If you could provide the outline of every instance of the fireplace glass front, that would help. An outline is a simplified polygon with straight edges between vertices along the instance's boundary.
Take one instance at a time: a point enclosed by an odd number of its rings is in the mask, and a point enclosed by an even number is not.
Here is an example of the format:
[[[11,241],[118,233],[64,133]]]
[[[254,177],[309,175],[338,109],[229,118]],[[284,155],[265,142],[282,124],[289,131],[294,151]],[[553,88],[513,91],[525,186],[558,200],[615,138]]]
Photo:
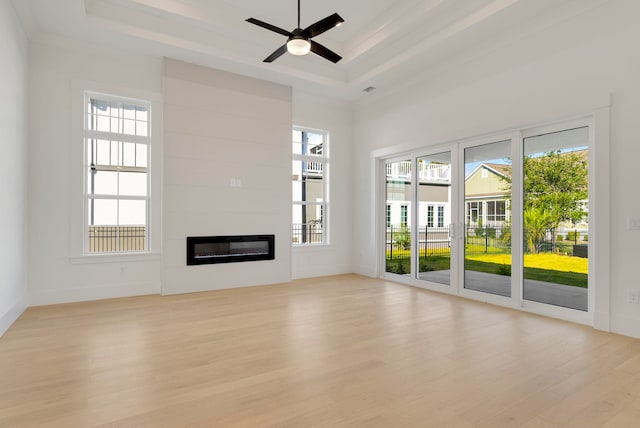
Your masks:
[[[230,236],[187,237],[187,265],[193,265],[223,263],[265,260],[272,260],[275,258],[274,243],[275,239],[274,235],[236,235]]]

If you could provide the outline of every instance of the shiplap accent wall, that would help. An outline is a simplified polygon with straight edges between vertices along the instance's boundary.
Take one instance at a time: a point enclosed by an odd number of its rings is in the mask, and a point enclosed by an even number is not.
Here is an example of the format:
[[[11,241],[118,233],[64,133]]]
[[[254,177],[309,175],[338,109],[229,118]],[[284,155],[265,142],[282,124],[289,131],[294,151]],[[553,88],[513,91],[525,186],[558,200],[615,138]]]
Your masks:
[[[285,282],[291,279],[291,254],[290,235],[291,213],[291,140],[292,116],[291,88],[175,60],[164,59],[164,140],[163,181],[164,197],[163,294],[171,294]],[[186,266],[186,236],[236,235],[240,234],[276,234],[276,260],[210,265]]]

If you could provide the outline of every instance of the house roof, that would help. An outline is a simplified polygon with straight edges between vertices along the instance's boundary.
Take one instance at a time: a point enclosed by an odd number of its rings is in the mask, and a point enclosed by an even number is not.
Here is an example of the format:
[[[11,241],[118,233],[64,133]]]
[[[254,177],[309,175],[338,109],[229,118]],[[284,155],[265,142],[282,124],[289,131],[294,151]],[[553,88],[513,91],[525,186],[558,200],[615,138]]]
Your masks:
[[[482,165],[484,165],[489,169],[505,177],[510,177],[512,168],[511,165],[500,164],[492,163],[486,163]]]
[[[481,170],[484,169],[488,170],[502,177],[508,178],[511,174],[511,166],[509,165],[490,163],[481,163],[470,173],[465,177],[465,181],[467,181]]]
[[[465,181],[472,177],[474,175],[480,170],[484,168],[506,178],[511,178],[512,165],[493,163],[483,162],[474,169],[471,173],[466,176]],[[574,154],[580,157],[584,162],[588,162],[588,150],[586,149],[569,152],[565,152]]]

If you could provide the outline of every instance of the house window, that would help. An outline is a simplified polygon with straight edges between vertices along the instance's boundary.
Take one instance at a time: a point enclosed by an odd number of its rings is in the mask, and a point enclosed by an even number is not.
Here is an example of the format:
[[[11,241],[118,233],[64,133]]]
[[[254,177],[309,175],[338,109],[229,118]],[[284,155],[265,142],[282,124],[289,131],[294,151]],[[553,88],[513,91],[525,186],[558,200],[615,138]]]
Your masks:
[[[391,205],[387,204],[386,207],[386,226],[387,228],[391,227]]]
[[[113,97],[101,94],[85,93],[84,111],[85,175],[85,254],[148,252],[149,232],[149,156],[151,141],[151,111],[149,102]]]
[[[295,245],[328,244],[327,228],[328,198],[328,167],[329,163],[328,148],[328,133],[323,131],[316,131],[298,128],[293,128],[292,149],[293,156],[292,167],[292,243]]]
[[[433,205],[429,205],[427,208],[427,227],[434,227],[434,207]]]
[[[444,206],[438,206],[438,226],[436,226],[440,228],[444,227]]]
[[[501,222],[505,222],[506,218],[506,201],[504,200],[492,201],[486,201],[487,207],[487,222],[492,223]]]
[[[406,227],[408,223],[408,205],[401,205],[401,213],[400,211],[401,217],[401,222],[400,222],[402,227]]]
[[[467,225],[476,225],[482,222],[483,213],[482,206],[482,202],[476,201],[478,202],[467,202]]]

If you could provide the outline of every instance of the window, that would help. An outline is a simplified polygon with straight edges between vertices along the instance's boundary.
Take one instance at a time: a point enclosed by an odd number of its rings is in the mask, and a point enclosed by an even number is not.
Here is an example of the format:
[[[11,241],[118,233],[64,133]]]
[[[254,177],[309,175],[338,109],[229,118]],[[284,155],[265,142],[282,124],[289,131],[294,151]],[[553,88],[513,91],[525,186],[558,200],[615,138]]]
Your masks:
[[[408,223],[408,205],[401,205],[401,225],[402,227],[406,227]]]
[[[440,228],[444,227],[444,206],[438,206],[438,226],[436,226]]]
[[[433,205],[429,205],[427,208],[427,227],[434,227],[434,207]]]
[[[327,230],[328,194],[327,190],[328,182],[328,133],[321,131],[316,131],[294,128],[292,142],[293,159],[292,164],[292,243],[295,245],[328,244]]]
[[[386,207],[386,226],[387,228],[391,227],[391,205],[387,204]]]
[[[482,222],[482,202],[467,202],[467,225],[475,225]]]
[[[500,222],[505,222],[506,218],[506,201],[504,200],[492,201],[486,201],[487,207],[487,221],[491,223]]]
[[[85,172],[85,254],[148,252],[149,184],[149,149],[151,142],[151,114],[150,103],[85,92],[84,112]]]

